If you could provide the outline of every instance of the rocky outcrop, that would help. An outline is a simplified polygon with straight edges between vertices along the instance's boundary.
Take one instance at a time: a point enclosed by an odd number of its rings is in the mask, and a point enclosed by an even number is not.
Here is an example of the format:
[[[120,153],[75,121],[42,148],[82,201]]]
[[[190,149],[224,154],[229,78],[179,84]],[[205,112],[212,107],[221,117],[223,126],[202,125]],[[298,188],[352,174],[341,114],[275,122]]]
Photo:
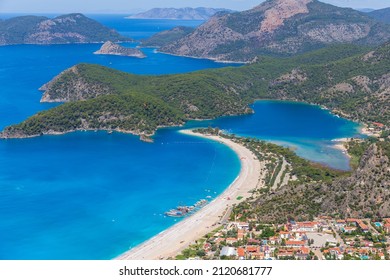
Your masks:
[[[288,55],[299,53],[337,43],[352,43],[370,45],[378,45],[390,40],[390,26],[377,22],[363,13],[350,9],[341,8],[322,3],[316,0],[269,0],[250,10],[228,14],[216,15],[189,35],[163,47],[161,51],[178,55],[199,57],[222,61],[239,61],[250,62],[259,55],[273,53],[271,54]]]
[[[114,30],[109,29],[96,21],[89,18],[81,14],[70,14],[61,16],[51,19],[46,17],[28,16],[16,17],[0,22],[0,45],[27,44],[56,44],[79,43],[90,43],[103,42],[108,40],[117,41],[131,41],[133,40],[122,36]]]
[[[186,20],[206,20],[215,14],[219,12],[231,12],[231,10],[223,9],[205,8],[201,7],[197,8],[192,8],[186,7],[188,8],[155,8],[148,11],[127,17],[127,18],[132,19],[163,19]]]
[[[75,66],[64,71],[55,77],[49,82],[43,85],[39,90],[44,92],[40,102],[68,102],[72,101],[85,100],[99,96],[114,93],[114,91],[106,85],[101,84],[96,82],[92,83],[87,82],[83,76],[79,72],[79,67]]]
[[[129,48],[123,47],[110,41],[106,41],[103,45],[98,51],[94,52],[94,54],[105,55],[111,55],[124,56],[140,58],[145,58],[146,56],[142,51],[136,48]]]

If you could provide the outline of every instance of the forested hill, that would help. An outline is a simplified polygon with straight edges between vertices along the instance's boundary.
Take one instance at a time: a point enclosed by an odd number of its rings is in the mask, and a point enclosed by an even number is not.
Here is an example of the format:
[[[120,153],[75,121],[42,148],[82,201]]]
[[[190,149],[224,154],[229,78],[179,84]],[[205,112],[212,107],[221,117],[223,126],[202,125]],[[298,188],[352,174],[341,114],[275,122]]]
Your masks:
[[[22,16],[0,21],[0,46],[4,45],[25,44],[54,44],[77,43],[89,43],[109,41],[131,41],[133,40],[122,36],[114,30],[109,29],[96,21],[89,18],[81,14],[67,14],[51,19],[46,17],[36,16]]]
[[[160,32],[148,38],[141,41],[143,47],[162,47],[167,45],[172,42],[180,39],[184,37],[194,31],[194,28],[191,27],[179,26],[171,29]]]
[[[274,58],[260,57],[256,63],[235,68],[231,67],[177,75],[149,76],[133,75],[96,65],[81,64],[66,70],[42,88],[45,92],[41,101],[48,102],[71,102],[40,113],[19,124],[6,128],[2,134],[4,138],[37,136],[43,134],[51,134],[86,129],[97,129],[126,131],[134,133],[151,135],[160,126],[179,124],[188,119],[197,119],[214,118],[219,116],[249,113],[248,105],[256,99],[271,99],[294,100],[320,104],[337,111],[354,120],[381,122],[389,127],[390,122],[389,109],[390,73],[389,66],[390,60],[390,44],[386,44],[376,49],[372,50],[346,45],[335,46],[292,58]]]

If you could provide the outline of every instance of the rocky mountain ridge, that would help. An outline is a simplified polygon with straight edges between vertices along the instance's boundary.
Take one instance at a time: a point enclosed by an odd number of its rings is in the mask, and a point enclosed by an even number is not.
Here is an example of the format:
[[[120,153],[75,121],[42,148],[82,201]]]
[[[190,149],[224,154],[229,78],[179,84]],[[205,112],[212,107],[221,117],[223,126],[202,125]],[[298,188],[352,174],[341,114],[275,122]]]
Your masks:
[[[300,53],[319,48],[332,44],[345,43],[352,43],[364,45],[378,45],[390,39],[390,26],[376,21],[363,13],[350,9],[337,7],[314,0],[268,0],[256,7],[246,11],[227,14],[217,14],[190,34],[163,47],[160,51],[177,55],[205,58],[222,61],[239,61],[250,62],[260,54],[290,55]]]

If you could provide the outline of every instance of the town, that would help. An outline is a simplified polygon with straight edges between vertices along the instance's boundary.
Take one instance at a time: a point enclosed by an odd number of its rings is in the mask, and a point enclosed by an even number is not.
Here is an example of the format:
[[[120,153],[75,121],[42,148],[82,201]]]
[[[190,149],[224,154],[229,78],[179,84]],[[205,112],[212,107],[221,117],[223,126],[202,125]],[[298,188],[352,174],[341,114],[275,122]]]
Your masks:
[[[390,218],[381,220],[361,219],[342,219],[338,220],[325,216],[317,217],[313,221],[297,222],[291,220],[284,224],[265,224],[257,223],[254,219],[240,220],[240,214],[235,217],[235,221],[228,222],[205,236],[183,251],[176,259],[201,259],[256,260],[389,260],[390,246],[389,240],[390,230]]]

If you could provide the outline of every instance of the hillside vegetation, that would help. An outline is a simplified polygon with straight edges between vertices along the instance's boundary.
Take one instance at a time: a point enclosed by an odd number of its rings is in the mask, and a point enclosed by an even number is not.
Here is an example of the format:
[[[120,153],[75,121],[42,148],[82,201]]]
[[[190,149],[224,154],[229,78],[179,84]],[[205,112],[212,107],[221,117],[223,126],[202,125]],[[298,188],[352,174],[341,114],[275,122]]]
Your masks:
[[[349,175],[336,178],[329,182],[321,180],[302,184],[290,184],[280,189],[274,193],[269,193],[259,198],[251,203],[251,210],[262,222],[283,222],[289,219],[304,220],[311,220],[317,216],[325,215],[337,218],[346,218],[350,217],[359,218],[382,218],[388,216],[390,209],[390,141],[372,142],[354,143],[361,147],[362,153],[359,159],[359,166]]]
[[[354,46],[341,45],[291,58],[274,58],[260,57],[256,63],[235,68],[231,67],[177,75],[147,76],[133,75],[97,65],[81,64],[68,69],[41,88],[46,91],[41,101],[50,102],[73,102],[72,112],[62,110],[66,104],[39,114],[48,116],[44,118],[31,117],[20,125],[6,128],[1,137],[21,137],[59,132],[61,125],[56,114],[66,118],[68,113],[78,117],[83,113],[85,101],[92,105],[104,96],[114,95],[122,98],[127,95],[142,100],[152,97],[167,109],[166,114],[171,114],[169,120],[176,120],[178,115],[180,121],[192,119],[206,119],[221,116],[252,113],[248,105],[257,99],[271,99],[294,100],[320,104],[356,120],[381,122],[389,127],[389,102],[390,74],[388,67],[390,60],[390,45],[386,44],[376,50],[370,51]],[[107,129],[106,123],[102,121],[107,113],[97,106],[90,105],[94,112],[88,120],[97,129]],[[110,114],[112,110],[120,111],[122,116],[130,116],[134,107],[125,109],[114,102],[110,108]],[[141,129],[136,122],[132,122],[133,126],[129,131],[133,131],[137,134],[153,134],[148,130]],[[71,130],[86,129],[79,120]],[[150,118],[144,113],[143,123],[149,124]],[[156,125],[147,126],[148,129],[165,123],[156,122]],[[142,112],[142,107],[136,110]],[[30,130],[31,125],[34,129]]]

